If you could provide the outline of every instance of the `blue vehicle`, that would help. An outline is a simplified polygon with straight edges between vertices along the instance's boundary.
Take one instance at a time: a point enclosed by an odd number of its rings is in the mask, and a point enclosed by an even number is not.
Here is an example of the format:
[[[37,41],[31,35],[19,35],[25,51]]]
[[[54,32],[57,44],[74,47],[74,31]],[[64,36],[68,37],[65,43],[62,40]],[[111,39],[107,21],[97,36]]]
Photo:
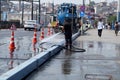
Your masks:
[[[69,3],[65,3],[61,4],[58,8],[57,17],[56,17],[59,23],[59,26],[63,26],[65,18],[67,18],[71,19],[72,24],[70,25],[72,25],[72,29],[73,31],[71,32],[76,33],[78,31],[78,27],[76,26],[79,20],[78,21],[79,18],[77,16],[77,9],[75,4]]]
[[[62,4],[58,7],[57,18],[59,22],[59,25],[63,25],[65,18],[70,18],[73,22],[74,27],[75,25],[75,21],[77,18],[77,16],[76,5],[71,3],[64,3]]]

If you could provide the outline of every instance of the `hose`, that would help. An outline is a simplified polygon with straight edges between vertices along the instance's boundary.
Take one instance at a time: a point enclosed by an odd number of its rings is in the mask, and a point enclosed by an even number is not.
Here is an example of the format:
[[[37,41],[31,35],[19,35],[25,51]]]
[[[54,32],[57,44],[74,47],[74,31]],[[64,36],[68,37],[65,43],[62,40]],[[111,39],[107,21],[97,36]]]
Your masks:
[[[60,45],[54,45],[52,47],[54,46],[58,46],[63,48],[64,49],[68,50],[72,52],[85,52],[87,50],[80,48],[76,47],[72,45],[72,47],[73,48],[69,49],[64,46]]]
[[[72,48],[70,49],[66,48],[66,47],[61,45],[57,45],[52,43],[46,42],[42,42],[44,43],[39,44],[39,46],[45,43],[53,44],[51,47],[56,46],[58,46],[64,49],[68,50],[72,52],[85,52],[87,50],[80,48],[76,47],[72,45]]]
[[[75,52],[85,52],[86,50],[85,49],[76,47],[72,45],[72,49],[70,49],[70,51]]]

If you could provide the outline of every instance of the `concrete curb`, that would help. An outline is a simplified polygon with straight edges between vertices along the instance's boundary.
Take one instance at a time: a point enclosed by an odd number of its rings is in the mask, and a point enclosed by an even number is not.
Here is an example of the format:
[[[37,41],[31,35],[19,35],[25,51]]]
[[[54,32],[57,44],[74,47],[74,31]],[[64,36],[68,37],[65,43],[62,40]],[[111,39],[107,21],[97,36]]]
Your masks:
[[[9,71],[0,76],[0,80],[20,80],[24,78],[25,77],[34,70],[38,68],[38,66],[42,65],[42,64],[52,57],[52,56],[56,54],[61,50],[62,50],[62,47],[58,46],[57,45],[62,45],[60,46],[64,45],[65,41],[66,40],[64,40],[60,42],[55,46],[52,47],[45,52],[43,52],[35,56],[21,64],[17,66],[13,69],[12,69]],[[72,36],[72,40],[74,40],[81,34],[79,32],[77,33]]]

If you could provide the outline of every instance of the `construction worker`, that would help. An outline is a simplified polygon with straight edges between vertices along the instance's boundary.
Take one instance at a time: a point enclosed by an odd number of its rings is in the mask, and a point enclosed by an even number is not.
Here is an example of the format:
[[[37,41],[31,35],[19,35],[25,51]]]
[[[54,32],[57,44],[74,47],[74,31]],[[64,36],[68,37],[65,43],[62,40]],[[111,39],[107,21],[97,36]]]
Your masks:
[[[67,17],[67,19],[66,17],[64,23],[63,28],[65,36],[65,42],[66,40],[65,45],[68,50],[68,48],[69,46],[71,50],[72,46],[72,34],[71,23],[71,19]]]

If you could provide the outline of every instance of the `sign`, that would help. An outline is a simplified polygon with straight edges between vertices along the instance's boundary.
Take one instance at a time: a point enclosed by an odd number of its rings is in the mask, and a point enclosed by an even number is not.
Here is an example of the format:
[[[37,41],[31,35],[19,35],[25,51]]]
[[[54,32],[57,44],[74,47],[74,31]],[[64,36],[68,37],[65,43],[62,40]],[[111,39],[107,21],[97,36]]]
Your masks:
[[[85,14],[82,10],[80,13],[80,17],[84,17]]]
[[[85,10],[85,6],[80,6],[80,11],[84,12]]]
[[[92,16],[88,15],[88,19],[91,19],[91,17]]]

